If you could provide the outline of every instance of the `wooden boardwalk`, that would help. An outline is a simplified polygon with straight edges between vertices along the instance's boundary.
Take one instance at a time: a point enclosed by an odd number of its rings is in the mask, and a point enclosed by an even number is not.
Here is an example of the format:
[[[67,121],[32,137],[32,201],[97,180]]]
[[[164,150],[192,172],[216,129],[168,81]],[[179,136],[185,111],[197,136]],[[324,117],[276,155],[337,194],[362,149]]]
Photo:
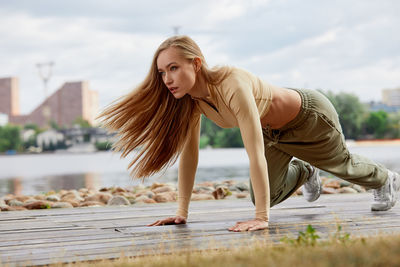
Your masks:
[[[232,246],[254,242],[258,240],[273,242],[279,241],[283,236],[297,237],[298,231],[304,231],[310,223],[322,237],[326,237],[335,232],[338,223],[352,236],[400,232],[400,205],[396,205],[392,210],[385,212],[370,212],[371,194],[342,194],[340,195],[322,195],[320,199],[313,203],[308,203],[301,197],[292,197],[271,210],[270,228],[264,231],[237,233],[230,232],[226,229],[236,222],[252,218],[254,209],[250,200],[242,199],[191,202],[189,223],[185,225],[150,227],[144,226],[158,219],[175,214],[176,203],[137,205],[126,207],[110,207],[41,210],[6,212],[0,212],[0,259],[2,264],[15,265],[35,265],[98,259],[117,258],[123,255],[140,255],[166,253],[172,250],[183,249],[193,250]]]

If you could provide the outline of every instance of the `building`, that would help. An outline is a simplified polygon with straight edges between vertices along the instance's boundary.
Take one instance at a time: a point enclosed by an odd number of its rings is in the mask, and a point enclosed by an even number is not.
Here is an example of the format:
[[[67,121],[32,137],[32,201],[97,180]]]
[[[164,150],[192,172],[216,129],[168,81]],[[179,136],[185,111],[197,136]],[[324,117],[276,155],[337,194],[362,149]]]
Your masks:
[[[382,103],[388,105],[386,106],[395,107],[400,107],[400,88],[395,88],[397,89],[383,89],[382,92]]]
[[[8,122],[8,115],[3,113],[0,113],[0,127],[5,126]]]
[[[14,77],[0,79],[0,113],[4,113],[8,115],[10,123],[22,125],[33,123],[42,127],[47,126],[51,120],[61,126],[71,127],[74,120],[80,117],[88,121],[91,125],[95,125],[95,118],[99,108],[99,100],[97,91],[90,90],[88,82],[84,81],[74,82],[68,82],[46,99],[29,114],[21,115],[19,107],[19,94],[18,79]]]

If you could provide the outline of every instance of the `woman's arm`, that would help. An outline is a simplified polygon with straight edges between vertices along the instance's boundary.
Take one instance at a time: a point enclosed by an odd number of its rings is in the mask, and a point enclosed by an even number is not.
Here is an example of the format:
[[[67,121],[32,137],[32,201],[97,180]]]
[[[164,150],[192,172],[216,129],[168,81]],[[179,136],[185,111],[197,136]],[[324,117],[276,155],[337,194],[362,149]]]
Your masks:
[[[250,176],[255,196],[255,203],[256,209],[255,216],[256,220],[268,222],[270,206],[270,198],[267,163],[265,156],[264,142],[262,134],[262,128],[258,111],[251,88],[246,83],[239,81],[235,81],[234,85],[229,89],[230,93],[228,97],[229,105],[237,120],[240,130],[245,148],[249,158],[250,172]],[[245,230],[252,230],[251,227]]]
[[[195,176],[197,168],[198,162],[199,147],[200,131],[200,125],[201,115],[196,113],[195,125],[190,131],[188,139],[184,146],[183,150],[180,156],[178,174],[178,209],[176,215],[181,217],[187,218],[188,214],[188,209],[194,184]]]
[[[180,157],[178,173],[178,209],[175,217],[169,217],[164,219],[158,220],[153,223],[146,225],[149,226],[156,226],[174,224],[185,224],[187,220],[189,203],[191,198],[198,161],[199,146],[200,132],[200,122],[201,116],[200,114],[196,114],[194,126],[190,131],[188,135],[188,139],[185,144]]]

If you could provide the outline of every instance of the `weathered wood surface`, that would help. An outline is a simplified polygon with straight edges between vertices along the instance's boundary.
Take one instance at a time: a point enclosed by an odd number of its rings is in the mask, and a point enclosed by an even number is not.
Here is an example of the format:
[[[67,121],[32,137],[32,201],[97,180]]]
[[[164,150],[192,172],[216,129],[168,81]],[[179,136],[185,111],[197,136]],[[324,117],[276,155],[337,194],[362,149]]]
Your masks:
[[[228,232],[227,228],[236,222],[253,218],[254,208],[249,199],[239,199],[192,202],[189,222],[185,225],[152,227],[144,226],[158,219],[175,214],[176,203],[141,205],[122,207],[81,208],[6,212],[0,212],[0,259],[2,264],[17,265],[35,265],[96,259],[115,258],[125,255],[143,255],[155,253],[166,253],[178,249],[193,250],[235,246],[259,241],[276,242],[286,235],[296,237],[299,231],[304,231],[307,225],[311,224],[323,238],[336,232],[337,223],[342,226],[344,232],[349,232],[351,236],[387,233],[400,233],[400,204],[386,212],[370,212],[371,194],[343,194],[339,195],[324,195],[315,203],[308,203],[301,197],[293,197],[271,209],[270,229],[263,231],[240,233]]]

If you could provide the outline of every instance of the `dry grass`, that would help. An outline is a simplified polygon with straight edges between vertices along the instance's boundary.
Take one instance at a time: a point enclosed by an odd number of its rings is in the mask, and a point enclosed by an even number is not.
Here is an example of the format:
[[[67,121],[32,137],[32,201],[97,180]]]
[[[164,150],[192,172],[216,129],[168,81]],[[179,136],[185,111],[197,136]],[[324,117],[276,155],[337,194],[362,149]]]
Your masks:
[[[84,262],[62,265],[63,266],[94,266],[98,267],[109,266],[159,266],[165,267],[172,266],[177,267],[182,266],[205,266],[209,267],[220,266],[228,267],[243,266],[276,266],[283,267],[288,266],[292,267],[303,266],[400,266],[400,235],[390,236],[368,237],[353,239],[349,238],[344,232],[340,234],[332,236],[329,240],[312,242],[304,241],[297,242],[298,238],[290,238],[278,244],[256,242],[251,246],[236,246],[236,248],[226,249],[220,249],[191,252],[177,252],[165,255],[161,254],[139,257],[123,257],[113,260],[104,260],[92,262]],[[308,231],[305,231],[306,236],[310,237]]]

